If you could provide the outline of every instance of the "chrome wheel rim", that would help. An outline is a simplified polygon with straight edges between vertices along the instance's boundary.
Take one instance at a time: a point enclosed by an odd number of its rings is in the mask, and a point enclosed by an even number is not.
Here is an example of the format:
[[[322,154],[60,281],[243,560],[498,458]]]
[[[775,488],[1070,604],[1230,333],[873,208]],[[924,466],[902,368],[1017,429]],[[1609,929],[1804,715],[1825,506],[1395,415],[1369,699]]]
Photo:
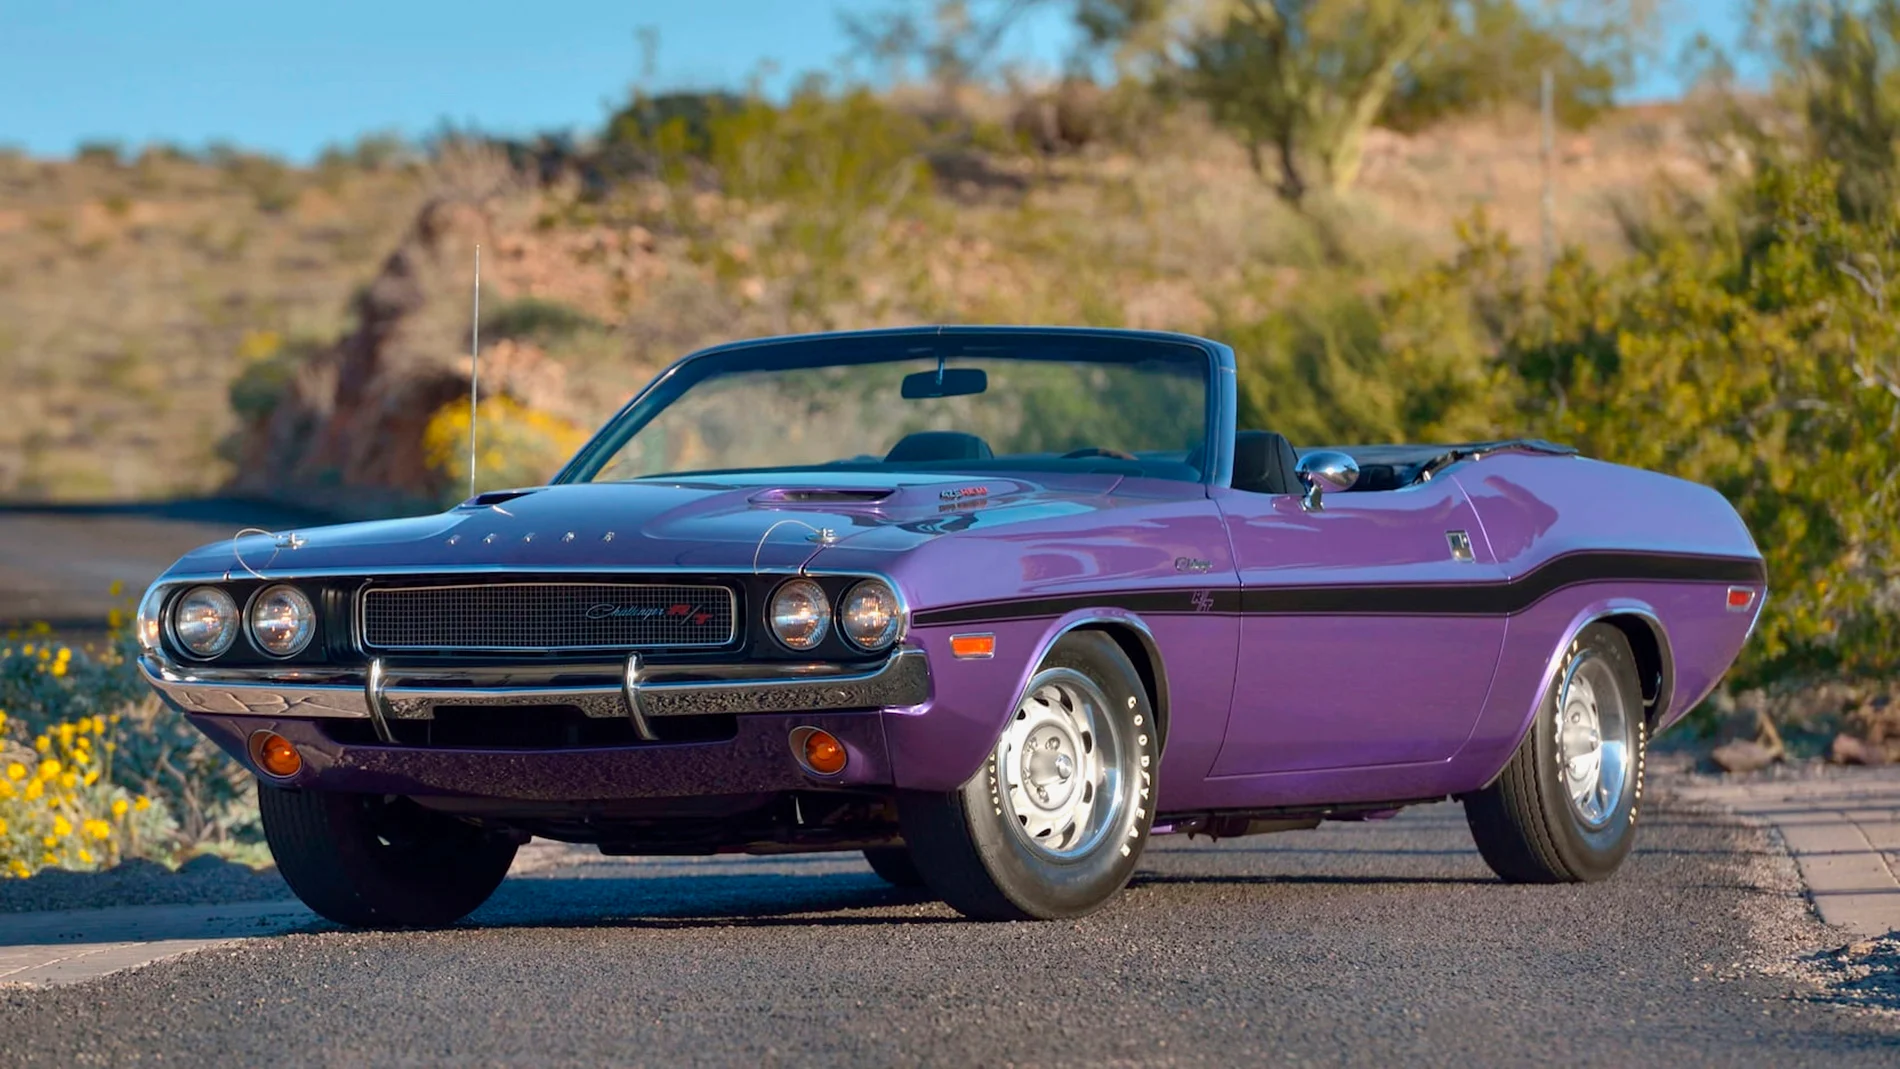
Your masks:
[[[1594,830],[1607,826],[1623,798],[1632,747],[1631,731],[1633,720],[1610,664],[1593,651],[1586,651],[1571,662],[1564,675],[1556,700],[1556,761],[1572,810],[1584,825]]]
[[[1057,859],[1074,859],[1090,853],[1119,824],[1126,810],[1124,762],[1128,749],[1127,740],[1109,711],[1108,699],[1093,681],[1073,669],[1059,668],[1037,673],[1004,730],[994,753],[999,798],[1007,823],[1023,843],[1038,853]]]

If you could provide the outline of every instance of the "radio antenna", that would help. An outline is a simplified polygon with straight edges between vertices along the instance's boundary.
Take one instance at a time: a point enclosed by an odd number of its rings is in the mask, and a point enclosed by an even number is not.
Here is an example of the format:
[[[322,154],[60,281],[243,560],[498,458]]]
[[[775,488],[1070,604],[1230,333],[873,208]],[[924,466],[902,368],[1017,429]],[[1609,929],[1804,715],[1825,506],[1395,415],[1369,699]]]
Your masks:
[[[478,404],[479,316],[480,294],[480,251],[478,243],[475,247],[474,264],[473,304],[471,328],[470,392],[469,409],[469,497],[474,498],[476,491],[476,436]]]

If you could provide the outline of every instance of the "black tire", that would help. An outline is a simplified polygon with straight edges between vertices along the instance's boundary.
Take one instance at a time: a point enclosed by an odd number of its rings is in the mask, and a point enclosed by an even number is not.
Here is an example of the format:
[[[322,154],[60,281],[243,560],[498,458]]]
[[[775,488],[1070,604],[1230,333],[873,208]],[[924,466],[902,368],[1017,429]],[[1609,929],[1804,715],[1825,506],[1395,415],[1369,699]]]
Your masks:
[[[928,887],[959,912],[982,921],[1075,918],[1098,910],[1125,885],[1137,865],[1152,822],[1153,775],[1159,760],[1159,736],[1149,698],[1135,669],[1116,641],[1101,632],[1084,631],[1065,635],[1052,647],[1032,679],[1031,694],[1044,693],[1042,685],[1081,687],[1078,679],[1091,683],[1102,701],[1096,718],[1093,698],[1063,707],[1087,706],[1090,729],[1075,736],[1087,739],[1078,752],[1097,756],[1071,763],[1082,773],[1071,786],[1065,774],[1056,791],[1091,789],[1087,797],[1104,806],[1101,815],[1074,822],[1072,848],[1067,837],[1032,840],[1029,821],[1017,813],[1009,777],[999,764],[999,753],[1021,719],[1034,723],[1025,711],[1031,700],[1026,694],[984,765],[961,789],[946,793],[899,792],[899,818],[912,861]],[[1098,789],[1091,769],[1116,770]],[[1037,748],[1026,746],[1019,753],[1025,769]],[[1051,852],[1053,847],[1069,848],[1070,854]]]
[[[259,807],[266,838],[281,875],[296,895],[319,915],[345,926],[368,928],[433,927],[453,924],[485,902],[507,874],[516,852],[514,843],[452,818],[426,810],[407,799],[372,795],[288,790],[259,783]]]
[[[866,860],[876,875],[893,886],[906,889],[923,887],[925,882],[910,855],[907,847],[883,847],[879,848],[868,848],[863,851]]]
[[[1646,720],[1637,666],[1625,635],[1613,625],[1598,623],[1584,627],[1566,650],[1555,677],[1540,703],[1530,731],[1504,770],[1490,786],[1464,798],[1467,820],[1482,856],[1500,879],[1515,883],[1595,882],[1610,876],[1620,865],[1633,845],[1642,789],[1646,742]],[[1585,702],[1578,679],[1589,685],[1590,707],[1597,708],[1604,755],[1612,742],[1621,742],[1624,756],[1615,775],[1599,775],[1597,790],[1584,789],[1588,802],[1574,802],[1558,731],[1570,702]],[[1622,713],[1622,725],[1610,726],[1610,703],[1595,692],[1603,684],[1610,687]],[[1585,804],[1599,807],[1593,821],[1580,810]],[[1602,793],[1615,786],[1613,805]],[[1608,756],[1601,758],[1608,773]]]

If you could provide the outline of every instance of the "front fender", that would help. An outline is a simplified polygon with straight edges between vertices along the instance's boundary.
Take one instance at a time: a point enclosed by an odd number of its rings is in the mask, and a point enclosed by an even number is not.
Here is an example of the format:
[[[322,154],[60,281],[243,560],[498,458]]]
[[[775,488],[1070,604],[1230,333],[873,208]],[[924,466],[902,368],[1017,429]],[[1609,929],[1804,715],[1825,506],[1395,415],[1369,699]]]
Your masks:
[[[908,642],[925,650],[931,669],[933,697],[925,706],[886,712],[886,732],[894,784],[900,788],[938,792],[956,790],[978,773],[1049,649],[1066,633],[1083,627],[1104,626],[1133,637],[1149,660],[1158,719],[1166,726],[1166,673],[1151,630],[1138,614],[1115,607],[1079,609],[1053,619],[1004,621],[913,629]],[[950,636],[991,632],[996,638],[994,656],[984,659],[957,659],[950,651]]]

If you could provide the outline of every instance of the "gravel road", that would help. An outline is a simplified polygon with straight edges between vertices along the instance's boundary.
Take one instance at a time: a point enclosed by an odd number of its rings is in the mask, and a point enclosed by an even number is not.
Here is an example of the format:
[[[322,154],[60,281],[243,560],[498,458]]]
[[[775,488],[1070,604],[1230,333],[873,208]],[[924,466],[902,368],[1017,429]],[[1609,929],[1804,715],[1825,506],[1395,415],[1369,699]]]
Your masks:
[[[1455,805],[1425,807],[1390,821],[1231,841],[1158,839],[1132,889],[1105,912],[1076,923],[987,925],[962,922],[942,906],[887,889],[851,856],[598,861],[511,879],[469,925],[448,931],[376,934],[318,930],[215,950],[72,987],[0,993],[0,1064],[839,1064],[1020,1064],[1635,1065],[1890,1066],[1900,1057],[1894,1016],[1842,1008],[1790,972],[1788,963],[1845,940],[1809,919],[1792,867],[1760,831],[1665,802],[1646,825],[1638,852],[1614,881],[1590,887],[1503,887],[1479,861]]]

